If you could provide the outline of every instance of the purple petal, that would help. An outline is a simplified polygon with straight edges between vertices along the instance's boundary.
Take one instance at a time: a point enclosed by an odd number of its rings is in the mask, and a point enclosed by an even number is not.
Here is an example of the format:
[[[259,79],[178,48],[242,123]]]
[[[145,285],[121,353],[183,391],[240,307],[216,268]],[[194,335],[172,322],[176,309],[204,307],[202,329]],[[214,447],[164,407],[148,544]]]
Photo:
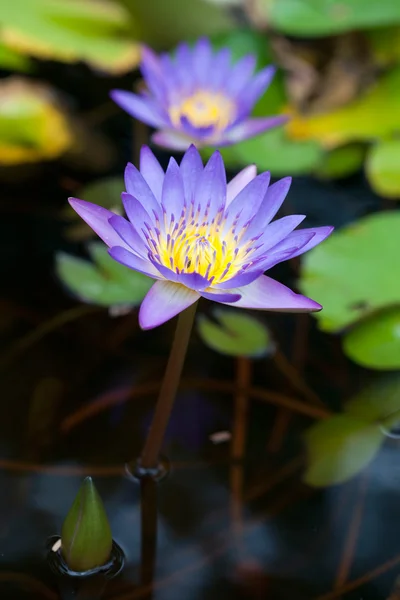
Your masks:
[[[148,292],[141,305],[139,313],[139,323],[141,328],[145,330],[153,328],[158,326],[169,320],[197,301],[200,297],[198,293],[182,285],[167,281],[157,281]]]
[[[236,63],[230,71],[225,88],[228,94],[233,97],[239,94],[249,83],[253,75],[256,62],[256,57],[252,55],[245,56]]]
[[[208,84],[211,90],[220,91],[223,85],[227,80],[230,75],[231,53],[231,49],[226,47],[221,49],[213,58],[213,68],[210,70]]]
[[[230,279],[224,282],[213,285],[213,289],[218,289],[218,290],[235,288],[247,285],[251,283],[256,279],[262,275],[265,269],[259,267],[254,270],[250,270],[240,274],[234,276]]]
[[[152,219],[146,211],[140,202],[134,197],[126,193],[121,193],[122,201],[127,215],[129,220],[133,225],[140,236],[145,242],[146,237],[142,231],[148,231],[152,223]]]
[[[152,191],[157,201],[161,202],[162,187],[165,174],[160,164],[148,146],[142,146],[140,153],[140,171],[145,180]]]
[[[175,72],[179,85],[184,92],[188,92],[192,87],[194,79],[194,73],[192,63],[192,50],[185,41],[177,46],[175,54]]]
[[[100,206],[75,198],[69,198],[68,201],[72,207],[79,215],[108,246],[120,245],[129,248],[121,239],[119,235],[109,223],[109,218],[116,216],[114,213]]]
[[[263,245],[257,252],[252,255],[252,258],[261,255],[270,250],[289,235],[304,219],[306,215],[290,215],[277,220],[267,226],[264,230],[263,241]]]
[[[165,279],[169,281],[175,282],[179,282],[179,276],[175,271],[160,263],[154,260],[150,260],[152,264],[162,276]]]
[[[258,210],[266,193],[270,179],[270,172],[264,172],[253,179],[243,188],[229,206],[226,213],[226,219],[223,228],[226,232],[233,227],[237,233],[242,229],[244,225],[251,221]]]
[[[274,66],[270,66],[265,68],[256,74],[247,85],[243,88],[238,100],[242,109],[242,116],[248,115],[259,98],[264,94],[271,82],[276,70]]]
[[[212,136],[214,140],[215,129],[215,125],[210,125],[201,127],[192,124],[190,120],[183,114],[180,118],[180,126],[185,135],[190,139],[196,141],[196,145],[199,146],[199,144],[205,145],[211,137]]]
[[[212,58],[212,48],[210,42],[207,38],[200,38],[194,48],[193,55],[193,71],[196,79],[200,87],[204,86],[207,82],[212,64],[211,60]]]
[[[145,46],[142,46],[141,53],[141,62],[140,69],[148,87],[151,91],[159,100],[163,100],[165,98],[166,88],[163,80],[164,78],[159,59],[157,55],[149,48]]]
[[[205,166],[197,181],[194,196],[195,210],[199,208],[200,218],[204,218],[204,221],[209,222],[216,216],[218,212],[223,210],[226,200],[226,191],[227,189],[225,169],[222,157],[219,151],[215,151]]]
[[[257,169],[256,165],[249,165],[238,173],[227,185],[227,191],[226,208],[231,203],[246,185],[256,177],[257,173]]]
[[[109,249],[109,253],[112,258],[118,262],[131,269],[137,271],[154,279],[160,279],[160,275],[149,261],[141,258],[131,252],[120,246],[114,246]]]
[[[222,293],[215,291],[211,288],[208,288],[207,291],[202,291],[201,296],[209,300],[224,303],[236,303],[241,298],[240,294],[236,292],[236,290],[232,293],[232,290],[230,290],[231,293]]]
[[[198,151],[194,145],[191,145],[185,153],[180,164],[180,168],[182,175],[185,193],[185,199],[188,205],[194,197],[194,193],[200,176],[204,169],[201,157]]]
[[[258,212],[242,238],[243,242],[259,234],[259,232],[264,230],[278,211],[285,199],[290,187],[292,179],[291,177],[287,177],[280,180],[268,188]]]
[[[253,118],[247,119],[237,125],[235,125],[224,133],[224,138],[223,145],[227,145],[236,143],[258,135],[270,129],[283,124],[287,122],[288,116],[281,116]]]
[[[142,237],[138,234],[133,225],[121,216],[115,215],[108,220],[110,224],[121,239],[124,246],[127,245],[130,251],[132,251],[143,258],[147,257],[148,251],[148,247],[143,241]],[[121,246],[121,240],[116,244],[112,244],[115,245]]]
[[[196,291],[200,292],[208,288],[210,284],[209,280],[197,273],[182,273],[178,275],[178,282]]]
[[[310,235],[310,240],[306,243],[297,247],[297,250],[290,256],[293,258],[302,254],[308,251],[326,239],[333,231],[334,227],[330,226],[324,226],[326,227],[310,228],[292,232],[285,240],[270,250],[274,252],[281,249],[280,246],[286,243],[296,246],[301,238],[301,235]]]
[[[126,167],[124,176],[126,189],[129,194],[137,199],[148,213],[154,219],[154,214],[160,214],[160,206],[146,181],[140,171],[132,164],[128,163]]]
[[[154,133],[151,137],[152,142],[157,145],[161,147],[168,148],[174,150],[183,151],[187,149],[192,142],[192,140],[185,135],[177,131],[169,130],[162,130]]]
[[[316,302],[304,296],[297,294],[282,284],[264,275],[262,275],[252,283],[246,286],[229,290],[233,293],[238,293],[243,297],[234,304],[239,307],[245,308],[283,312],[312,312],[321,310],[322,306]]]
[[[113,101],[129,114],[135,118],[149,125],[157,128],[165,125],[165,121],[158,107],[149,99],[141,97],[133,93],[122,90],[113,90],[110,94]]]
[[[179,221],[184,205],[185,196],[181,171],[175,159],[171,157],[168,165],[164,179],[162,191],[162,205],[167,214],[168,222],[173,215],[175,222]]]

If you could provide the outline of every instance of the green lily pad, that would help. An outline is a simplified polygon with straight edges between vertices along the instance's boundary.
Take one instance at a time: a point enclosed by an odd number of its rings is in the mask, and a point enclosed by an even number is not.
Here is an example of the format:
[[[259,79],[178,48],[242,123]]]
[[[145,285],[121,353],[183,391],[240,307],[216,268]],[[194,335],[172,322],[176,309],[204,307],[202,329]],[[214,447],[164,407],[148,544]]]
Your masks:
[[[400,139],[382,141],[374,145],[369,151],[366,163],[366,173],[369,181],[372,187],[377,194],[395,200],[400,200]]]
[[[27,57],[9,48],[5,45],[0,42],[0,67],[14,72],[17,71],[22,72],[26,72],[30,71],[32,67],[31,62]]]
[[[212,312],[217,322],[215,322],[202,315],[198,319],[198,331],[201,338],[206,345],[215,351],[232,356],[242,356],[257,357],[264,356],[273,351],[274,345],[271,339],[268,329],[258,320],[246,313],[241,311],[233,311],[217,309]]]
[[[310,428],[305,435],[305,439],[308,455],[308,465],[304,477],[305,482],[316,487],[322,487],[342,483],[351,478],[361,471],[368,465],[378,452],[385,438],[385,434],[377,424],[372,424],[347,414],[338,415],[318,423]]]
[[[396,261],[400,252],[400,212],[389,211],[364,217],[355,223],[335,232],[323,243],[304,255],[302,272],[299,287],[303,293],[321,303],[325,309],[315,315],[322,330],[336,332],[379,310],[398,304],[400,300],[400,279],[396,274]]]
[[[255,0],[255,14],[259,15],[259,19],[264,18],[266,24],[275,29],[286,34],[296,36],[323,36],[341,33],[355,29],[388,25],[400,22],[400,4],[391,0],[384,0],[367,2],[363,0]]]
[[[8,166],[45,160],[50,160],[56,158],[70,148],[74,141],[74,136],[71,131],[69,119],[55,97],[54,90],[47,85],[35,83],[18,76],[14,76],[1,80],[0,85],[0,165]],[[58,135],[53,135],[56,130]]]
[[[353,143],[333,149],[332,151],[326,153],[322,161],[315,171],[315,175],[322,179],[328,179],[346,177],[360,169],[363,164],[366,151],[366,147],[362,144]]]
[[[56,255],[56,272],[63,284],[76,296],[81,300],[85,302],[108,307],[123,305],[136,306],[140,304],[153,283],[152,279],[142,274],[127,268],[113,260],[108,254],[106,246],[100,242],[94,242],[88,247],[94,263],[61,252]]]
[[[352,142],[362,142],[390,138],[400,129],[400,112],[398,108],[398,99],[400,92],[400,68],[396,68],[380,78],[365,94],[346,105],[330,112],[306,116],[295,114],[286,127],[289,136],[294,140],[313,140],[323,145],[327,150]]]
[[[343,347],[347,356],[362,366],[373,369],[387,370],[400,368],[400,306],[383,312],[380,312],[370,317],[365,321],[355,326],[344,338]]]
[[[115,73],[125,72],[135,67],[140,59],[140,48],[132,33],[133,25],[126,10],[121,6],[108,0],[69,0],[65,2],[57,0],[14,0],[10,2],[1,2],[0,7],[0,40],[11,49],[40,58],[74,62],[82,59],[96,67]]]
[[[203,0],[145,0],[119,0],[130,13],[134,21],[140,24],[141,34],[141,39],[156,49],[163,49],[172,47],[183,39],[193,39],[203,35],[209,36],[232,29],[235,23],[233,19],[222,6],[214,5]]]
[[[347,414],[370,423],[387,420],[400,411],[400,373],[378,376],[374,381],[346,403],[344,408]]]

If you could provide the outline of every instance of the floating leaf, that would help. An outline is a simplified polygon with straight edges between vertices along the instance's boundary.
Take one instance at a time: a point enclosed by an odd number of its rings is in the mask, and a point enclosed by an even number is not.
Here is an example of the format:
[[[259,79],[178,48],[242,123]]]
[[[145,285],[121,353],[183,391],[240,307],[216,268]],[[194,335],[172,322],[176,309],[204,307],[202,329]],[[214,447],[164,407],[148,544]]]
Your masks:
[[[218,352],[234,356],[247,356],[258,357],[270,353],[273,349],[274,345],[271,339],[268,329],[258,320],[244,312],[223,310],[218,309],[212,312],[217,322],[214,322],[203,315],[198,320],[198,329],[200,336],[205,344],[209,347]]]
[[[0,82],[0,165],[11,165],[53,159],[65,152],[73,144],[73,139],[66,116],[61,109],[52,89],[47,86],[34,83],[18,77],[11,77]]]
[[[369,41],[370,47],[376,61],[382,66],[398,63],[400,62],[400,29],[399,25],[394,27],[372,29],[363,33]]]
[[[127,305],[134,306],[140,304],[152,284],[153,280],[114,261],[108,254],[106,246],[100,242],[96,242],[90,245],[90,253],[96,264],[64,253],[58,253],[56,257],[56,271],[58,276],[68,289],[82,301],[103,306]]]
[[[391,0],[384,0],[367,2],[363,0],[254,0],[250,5],[260,21],[279,31],[289,35],[310,37],[311,36],[323,36],[341,33],[357,29],[387,25],[400,22],[400,4]]]
[[[0,42],[0,68],[9,70],[14,72],[17,71],[26,72],[31,69],[31,63],[29,59],[25,56],[9,48]]]
[[[345,411],[350,415],[370,423],[388,419],[392,415],[396,414],[400,409],[400,373],[377,377],[370,385],[365,388],[345,404]]]
[[[385,436],[378,425],[369,423],[349,415],[337,415],[333,417],[320,422],[310,428],[306,433],[305,438],[308,454],[308,465],[304,477],[305,482],[316,487],[322,487],[342,483],[355,475],[365,468],[378,452]]]
[[[0,6],[0,40],[10,48],[39,58],[59,60],[69,62],[84,60],[96,67],[115,73],[125,72],[136,66],[140,58],[139,45],[132,40],[133,25],[126,10],[121,6],[108,0],[69,0],[65,2],[58,0],[14,0],[10,2],[2,2]]]
[[[381,78],[361,97],[343,107],[327,113],[305,116],[294,114],[286,127],[289,136],[295,140],[313,140],[322,144],[325,148],[330,149],[354,141],[369,141],[382,138],[387,138],[396,133],[400,127],[400,112],[398,108],[398,99],[400,92],[400,69],[396,68]]]
[[[208,3],[203,0],[120,0],[131,14],[134,21],[140,24],[141,32],[141,39],[156,49],[164,49],[175,45],[183,39],[192,39],[204,35],[208,36],[232,29],[234,25],[234,21],[222,7]]]
[[[400,140],[386,140],[376,144],[370,149],[366,163],[366,170],[367,176],[372,187],[376,193],[382,196],[396,200],[400,200]]]
[[[384,312],[379,312],[354,327],[344,338],[344,350],[348,357],[359,364],[367,368],[387,370],[400,368],[400,306]]]
[[[355,172],[362,167],[366,151],[365,145],[356,143],[337,148],[325,154],[321,164],[318,167],[315,172],[317,176],[323,179],[339,178],[348,176]]]
[[[315,315],[321,328],[326,331],[338,331],[381,309],[400,303],[400,279],[395,272],[395,262],[400,252],[400,212],[384,212],[364,217],[357,222],[337,231],[322,244],[304,255],[301,279],[299,283],[301,291],[321,303],[325,309]]]
[[[95,487],[91,477],[87,477],[84,481],[69,511],[62,527],[61,540],[61,549],[63,557],[67,565],[72,571],[83,572],[105,565],[110,558],[112,547],[112,534],[103,503]]]

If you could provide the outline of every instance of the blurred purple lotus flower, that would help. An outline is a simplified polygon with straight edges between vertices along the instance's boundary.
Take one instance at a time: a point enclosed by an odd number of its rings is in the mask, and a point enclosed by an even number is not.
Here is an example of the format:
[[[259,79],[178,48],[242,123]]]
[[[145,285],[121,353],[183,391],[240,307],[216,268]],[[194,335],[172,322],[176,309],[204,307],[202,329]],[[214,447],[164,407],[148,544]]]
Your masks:
[[[266,172],[256,176],[256,166],[245,167],[227,186],[224,164],[220,153],[216,150],[204,168],[198,150],[192,145],[184,155],[180,167],[172,157],[165,173],[148,146],[141,149],[140,171],[129,163],[125,172],[126,193],[121,194],[128,220],[96,205],[72,198],[69,203],[110,248],[109,253],[116,261],[157,280],[142,302],[139,314],[139,324],[144,329],[153,328],[170,319],[202,297],[222,303],[244,308],[289,312],[319,311],[322,307],[311,299],[295,293],[262,273],[280,262],[299,255],[318,244],[331,233],[333,227],[323,227],[293,231],[306,218],[302,215],[287,216],[270,223],[282,204],[290,187],[291,178],[285,178],[269,187],[270,174]]]
[[[116,103],[132,116],[157,129],[152,139],[158,145],[184,151],[192,142],[198,146],[220,146],[229,145],[254,136],[283,123],[287,120],[284,116],[249,118],[256,101],[264,94],[276,70],[270,66],[254,74],[256,59],[253,55],[246,56],[234,65],[231,64],[231,54],[228,47],[214,53],[208,39],[201,38],[192,50],[185,42],[179,45],[172,59],[167,53],[158,57],[149,48],[143,47],[141,68],[148,90],[139,95],[121,90],[113,90],[110,95]]]

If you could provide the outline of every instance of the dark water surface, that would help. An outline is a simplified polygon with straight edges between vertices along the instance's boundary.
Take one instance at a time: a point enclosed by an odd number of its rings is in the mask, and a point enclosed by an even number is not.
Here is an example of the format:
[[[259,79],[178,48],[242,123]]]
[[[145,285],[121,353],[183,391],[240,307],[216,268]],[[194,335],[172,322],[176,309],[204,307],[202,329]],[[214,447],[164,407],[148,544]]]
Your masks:
[[[265,315],[281,352],[294,364],[307,388],[300,391],[290,377],[279,371],[279,360],[236,361],[207,350],[194,332],[185,369],[183,383],[170,423],[164,451],[171,464],[170,474],[156,488],[148,487],[145,493],[145,542],[141,541],[141,497],[139,484],[126,476],[124,463],[139,455],[172,339],[174,322],[150,332],[139,331],[136,312],[116,318],[109,317],[106,310],[83,306],[67,296],[54,276],[53,257],[58,249],[81,254],[84,247],[66,241],[58,215],[67,198],[70,179],[82,183],[95,175],[57,163],[38,169],[33,178],[5,183],[1,201],[2,267],[1,324],[2,334],[0,426],[0,599],[59,598],[57,588],[44,559],[46,539],[58,532],[84,476],[92,475],[106,506],[114,537],[126,552],[126,569],[108,587],[106,597],[115,600],[150,598],[159,600],[246,599],[293,600],[342,598],[360,600],[388,598],[400,570],[398,449],[396,440],[390,440],[367,470],[346,484],[323,490],[311,489],[300,480],[305,465],[302,432],[329,408],[335,410],[368,381],[369,373],[350,364],[343,356],[339,338],[318,333],[312,316]],[[282,214],[304,211],[308,216],[307,225],[344,224],[381,207],[381,201],[370,192],[361,175],[339,183],[323,183],[307,178],[296,178]],[[80,87],[87,73],[64,68],[59,72],[46,67],[43,72],[66,90],[83,111],[103,103],[111,81],[95,80],[97,88]],[[130,155],[131,121],[118,113],[102,125],[117,146],[119,158],[112,171],[119,174]],[[271,275],[293,287],[299,264],[290,263],[275,269]],[[46,333],[42,326],[59,315],[67,315],[67,322]],[[234,440],[216,443],[209,436],[218,432],[231,431]],[[199,310],[208,312],[211,303],[203,302]]]

